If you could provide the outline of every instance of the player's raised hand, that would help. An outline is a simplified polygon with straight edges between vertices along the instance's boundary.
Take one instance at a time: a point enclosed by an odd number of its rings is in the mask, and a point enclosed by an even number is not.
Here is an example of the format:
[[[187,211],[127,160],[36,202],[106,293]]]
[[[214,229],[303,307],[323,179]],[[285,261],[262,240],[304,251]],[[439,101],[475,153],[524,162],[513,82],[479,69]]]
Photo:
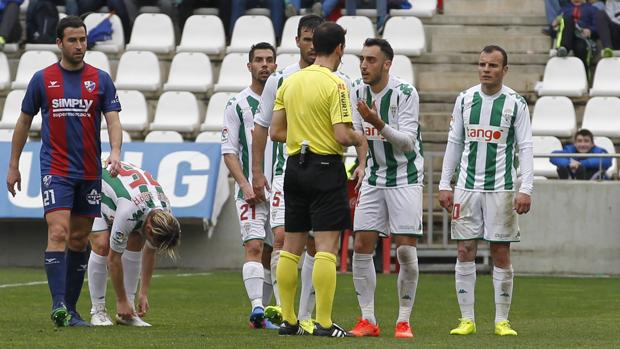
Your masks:
[[[528,195],[524,193],[517,193],[517,194],[514,201],[514,208],[518,215],[519,214],[524,214],[529,212],[531,205],[531,197]]]
[[[131,318],[134,314],[134,310],[132,305],[130,305],[127,299],[123,300],[117,300],[117,314],[122,318],[127,319],[131,319]]]
[[[113,177],[117,176],[120,170],[120,155],[113,152],[112,151],[106,160],[106,167],[111,176]]]
[[[365,173],[365,167],[361,166],[357,166],[353,173],[352,174],[351,179],[353,180],[357,180],[355,188],[355,192],[358,192],[360,187],[361,187]]]
[[[249,182],[246,182],[242,184],[241,183],[240,188],[244,196],[244,199],[248,204],[253,205],[257,203],[257,197],[252,187]]]
[[[258,203],[266,201],[265,190],[269,192],[271,191],[269,184],[266,178],[263,173],[253,173],[252,178],[252,186],[255,198],[255,202]]]
[[[15,197],[16,193],[15,189],[15,185],[17,185],[17,190],[21,192],[21,176],[20,172],[18,168],[12,168],[10,167],[7,174],[7,188],[13,197]]]
[[[363,100],[358,100],[357,105],[357,109],[361,116],[364,120],[365,121],[374,125],[376,122],[380,120],[376,107],[374,103],[372,103],[372,107],[370,109],[368,106]]]
[[[145,317],[150,308],[147,296],[141,293],[139,294],[138,305],[138,316],[142,318]]]
[[[453,195],[452,191],[446,190],[440,190],[438,199],[439,197],[440,206],[445,209],[446,209],[448,213],[452,213],[453,203]]]

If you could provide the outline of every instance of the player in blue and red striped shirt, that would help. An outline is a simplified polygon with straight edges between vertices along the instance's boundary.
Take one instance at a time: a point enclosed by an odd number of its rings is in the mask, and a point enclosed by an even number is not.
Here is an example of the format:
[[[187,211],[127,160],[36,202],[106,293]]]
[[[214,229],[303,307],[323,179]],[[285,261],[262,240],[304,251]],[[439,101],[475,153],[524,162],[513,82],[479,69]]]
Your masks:
[[[105,163],[114,177],[120,168],[121,128],[118,113],[121,109],[111,77],[105,72],[83,62],[86,49],[86,28],[80,17],[70,16],[59,21],[56,41],[61,53],[61,60],[35,73],[28,86],[22,105],[21,114],[15,127],[7,181],[8,190],[15,196],[15,184],[21,191],[21,178],[18,165],[33,117],[41,110],[42,119],[40,160],[41,168],[41,185],[45,217],[48,227],[47,247],[45,253],[45,267],[52,299],[52,319],[57,326],[89,326],[77,312],[76,305],[82,286],[88,259],[87,249],[88,237],[95,217],[100,217],[101,165],[101,150],[100,135],[101,113],[106,117],[111,148],[111,154]]]

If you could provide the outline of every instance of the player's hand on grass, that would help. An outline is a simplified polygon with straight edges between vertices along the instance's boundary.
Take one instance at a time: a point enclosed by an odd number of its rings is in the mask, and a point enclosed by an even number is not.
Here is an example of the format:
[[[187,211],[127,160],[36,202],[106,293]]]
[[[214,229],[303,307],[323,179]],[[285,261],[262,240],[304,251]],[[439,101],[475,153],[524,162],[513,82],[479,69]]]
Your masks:
[[[516,198],[515,196],[514,208],[518,215],[519,214],[524,214],[529,212],[531,205],[531,197],[528,195],[524,193],[517,193]]]
[[[110,154],[106,160],[106,167],[108,170],[109,174],[113,177],[117,176],[120,170],[120,155],[113,152]]]
[[[362,184],[364,176],[365,176],[365,167],[361,166],[357,166],[355,170],[353,172],[351,178],[353,180],[357,180],[355,188],[355,192],[358,192]]]
[[[145,317],[150,308],[147,295],[143,294],[139,294],[138,305],[138,316],[143,317]]]
[[[270,191],[270,188],[266,178],[263,173],[253,173],[252,181],[252,185],[255,197],[256,202],[258,203],[266,201],[265,194],[265,190]]]
[[[452,213],[453,203],[453,195],[452,191],[446,190],[440,190],[439,193],[439,198],[440,206],[445,209],[446,209],[448,213]]]
[[[134,310],[132,305],[126,300],[122,301],[117,301],[117,314],[121,317],[126,319],[130,319],[134,314]]]
[[[13,197],[15,197],[16,193],[15,189],[15,185],[17,185],[17,190],[21,192],[21,175],[19,169],[10,167],[7,174],[7,188]]]
[[[242,191],[244,199],[248,204],[253,205],[257,203],[257,198],[255,193],[252,187],[249,182],[243,183],[245,184],[240,185],[240,187]]]

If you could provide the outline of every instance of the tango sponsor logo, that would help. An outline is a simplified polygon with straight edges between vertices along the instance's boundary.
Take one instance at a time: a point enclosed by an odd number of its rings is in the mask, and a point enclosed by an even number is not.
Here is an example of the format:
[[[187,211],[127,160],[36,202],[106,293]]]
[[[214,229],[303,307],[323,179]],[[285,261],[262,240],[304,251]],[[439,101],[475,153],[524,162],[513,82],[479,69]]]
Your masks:
[[[473,142],[498,143],[504,144],[506,141],[508,132],[508,128],[502,127],[472,125],[468,125],[466,129],[466,136],[468,141]]]

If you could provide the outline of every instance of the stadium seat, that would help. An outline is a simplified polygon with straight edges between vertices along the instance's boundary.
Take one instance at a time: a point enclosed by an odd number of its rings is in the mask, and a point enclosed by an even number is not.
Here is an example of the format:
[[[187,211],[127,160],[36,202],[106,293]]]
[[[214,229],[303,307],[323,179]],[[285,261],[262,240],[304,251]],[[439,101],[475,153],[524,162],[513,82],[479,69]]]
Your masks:
[[[84,61],[89,64],[108,73],[111,77],[112,76],[111,72],[110,65],[108,58],[106,54],[100,51],[87,51],[84,58]]]
[[[16,90],[12,90],[7,96],[5,100],[4,105],[2,116],[2,119],[0,119],[0,129],[13,129],[21,113],[22,101],[25,95],[25,90],[18,89]],[[41,115],[40,110],[34,117],[31,126],[31,131],[39,131],[41,128]]]
[[[229,100],[237,94],[235,93],[225,93],[221,92],[213,94],[211,97],[208,104],[205,119],[203,123],[200,128],[201,131],[221,131],[223,126],[224,112],[226,106]]]
[[[345,53],[359,55],[362,50],[364,41],[368,38],[375,37],[375,33],[373,25],[371,21],[368,17],[360,16],[342,16],[337,21],[338,24],[347,30],[345,41]]]
[[[248,15],[239,17],[235,23],[231,39],[231,43],[225,52],[230,53],[240,53],[249,52],[251,46],[259,42],[267,42],[275,46],[275,35],[272,23],[270,18],[265,16],[246,16]]]
[[[239,92],[251,84],[251,76],[247,68],[247,64],[248,58],[247,54],[237,53],[230,53],[232,54],[227,54],[221,64],[218,81],[214,88],[214,92]]]
[[[175,49],[175,38],[172,20],[167,15],[159,13],[142,13],[135,20],[132,31],[130,41],[126,46],[126,50],[137,51],[150,51],[161,54],[169,54]]]
[[[225,33],[223,23],[219,17],[211,15],[193,15],[187,19],[184,26],[180,44],[175,51],[180,52],[202,52],[215,57],[219,57],[223,55],[225,51],[226,41]]]
[[[109,143],[109,137],[108,130],[106,129],[101,129],[100,134],[100,141],[103,143]],[[130,134],[125,130],[122,130],[122,143],[128,143],[132,141]]]
[[[553,57],[546,64],[544,72],[543,81],[535,87],[536,92],[541,96],[563,96],[576,97],[584,95],[587,91],[588,85],[585,69],[581,60],[576,57],[567,57],[561,58],[557,57]]]
[[[620,137],[620,98],[616,97],[594,97],[590,99],[586,105],[583,117],[582,128],[590,130],[595,136]]]
[[[99,42],[95,44],[92,50],[105,52],[108,53],[119,53],[123,51],[125,46],[124,30],[120,18],[114,14],[111,15],[107,13],[90,13],[84,20],[85,25],[89,31],[104,20],[109,17],[112,27],[112,34],[109,40]]]
[[[597,65],[593,83],[590,92],[590,96],[615,96],[620,97],[620,57],[616,57],[612,58],[605,58],[600,60]]]
[[[138,90],[144,92],[155,92],[159,90],[161,86],[161,75],[159,63],[157,57],[153,52],[143,51],[131,51],[123,53],[119,61],[115,82],[117,89],[134,90]]]
[[[13,133],[13,129],[0,129],[0,142],[10,142],[12,141]]]
[[[357,55],[349,54],[344,54],[341,61],[341,65],[339,66],[338,70],[348,76],[352,82],[361,77],[360,66],[360,60]]]
[[[30,81],[34,73],[58,61],[58,57],[55,53],[48,51],[25,51],[20,59],[17,70],[16,77],[11,86],[12,89],[25,89]]]
[[[10,69],[7,57],[3,52],[0,52],[0,90],[6,90],[10,88],[11,84],[11,80]]]
[[[392,17],[387,20],[383,34],[383,38],[389,41],[393,49],[395,54],[410,56],[418,56],[426,51],[426,42],[424,28],[421,20],[416,17]]]
[[[199,106],[195,96],[192,93],[184,91],[170,91],[162,93],[158,101],[154,119],[150,126],[150,130],[156,130],[175,131],[189,133],[194,132],[199,127],[200,119]]]
[[[402,55],[395,55],[392,61],[391,69],[390,70],[390,74],[394,75],[411,84],[415,86],[415,79],[414,75],[413,66],[409,57]]]
[[[178,132],[174,131],[151,131],[145,136],[144,142],[155,143],[182,143],[183,139],[182,135]]]
[[[299,21],[302,16],[293,16],[288,18],[284,26],[282,36],[281,45],[277,49],[278,54],[289,53],[298,53],[299,49],[296,44],[295,38],[297,37],[297,30]]]
[[[270,17],[271,13],[271,11],[267,8],[259,7],[255,7],[253,8],[248,8],[245,12],[246,15],[261,16],[263,16]]]
[[[299,54],[287,53],[282,53],[277,55],[276,61],[277,65],[277,69],[278,71],[282,70],[291,65],[294,64],[298,63],[300,58]]]
[[[437,6],[437,0],[414,0],[409,3],[413,6],[409,9],[394,9],[390,10],[390,16],[396,17],[399,16],[404,16],[427,17],[431,17],[435,15]]]
[[[196,138],[195,142],[212,143],[221,143],[221,138],[222,134],[220,130],[220,132],[214,131],[204,131],[199,134]],[[0,130],[0,142],[2,139],[2,131],[7,131],[5,130]]]
[[[610,154],[616,154],[615,148],[613,142],[607,137],[600,137],[594,136],[594,143],[595,145],[604,149]],[[611,167],[606,171],[606,175],[610,178],[614,178],[618,177],[618,170],[617,159],[613,157]]]
[[[532,136],[533,144],[533,148],[534,154],[545,154],[552,153],[553,151],[562,149],[562,144],[558,138],[551,136]],[[534,176],[543,176],[547,178],[558,178],[556,167],[550,161],[548,157],[535,157],[533,166],[534,168]]]
[[[198,52],[183,52],[176,54],[171,63],[168,80],[163,87],[164,91],[187,91],[197,93],[207,93],[213,88],[213,80],[211,62],[209,58],[206,54]]]
[[[123,129],[132,132],[142,132],[146,130],[149,122],[148,115],[148,109],[146,100],[144,96],[141,92],[134,90],[118,90],[117,93],[121,106],[122,110],[119,114],[121,124]],[[105,118],[102,118],[102,128],[107,128],[107,123],[105,122]]]
[[[542,136],[570,137],[576,132],[576,117],[573,104],[568,97],[558,96],[546,96],[538,99],[534,107],[532,118],[532,134]]]
[[[193,14],[196,15],[209,15],[218,16],[219,14],[219,9],[217,8],[203,7],[198,8],[194,9]]]

